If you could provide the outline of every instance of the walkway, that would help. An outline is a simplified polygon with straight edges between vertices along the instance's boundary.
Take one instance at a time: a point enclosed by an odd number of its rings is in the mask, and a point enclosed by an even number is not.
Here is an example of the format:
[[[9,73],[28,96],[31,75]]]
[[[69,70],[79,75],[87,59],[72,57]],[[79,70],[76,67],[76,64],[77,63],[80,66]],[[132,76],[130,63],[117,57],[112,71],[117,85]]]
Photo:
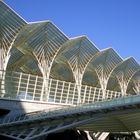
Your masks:
[[[26,139],[32,139],[46,135],[53,132],[57,132],[62,130],[65,129],[72,128],[76,127],[85,130],[89,130],[103,132],[129,132],[133,131],[138,130],[140,129],[140,95],[136,95],[138,96],[132,96],[115,99],[108,101],[99,102],[91,104],[87,104],[79,105],[75,107],[67,107],[69,108],[54,110],[56,111],[45,112],[45,110],[41,112],[36,112],[32,114],[24,115],[20,116],[1,122],[0,129],[1,135],[4,135],[10,137],[15,138],[19,140]]]

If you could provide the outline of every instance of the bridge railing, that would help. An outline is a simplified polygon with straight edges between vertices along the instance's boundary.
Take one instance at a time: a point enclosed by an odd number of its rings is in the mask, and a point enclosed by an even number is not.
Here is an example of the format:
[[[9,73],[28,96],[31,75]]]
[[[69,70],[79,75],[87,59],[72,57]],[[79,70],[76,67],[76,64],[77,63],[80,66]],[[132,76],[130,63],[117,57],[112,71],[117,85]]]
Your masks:
[[[48,109],[35,112],[22,114],[18,116],[12,116],[14,117],[8,116],[7,115],[4,119],[0,119],[0,127],[6,125],[10,123],[10,125],[21,122],[23,123],[32,121],[32,122],[37,120],[41,120],[45,118],[52,118],[58,116],[68,115],[76,113],[80,113],[92,111],[99,111],[99,113],[102,109],[104,113],[105,108],[106,109],[114,108],[118,110],[119,109],[123,109],[124,106],[127,107],[129,106],[130,108],[130,105],[134,107],[134,106],[138,105],[139,107],[140,101],[140,95],[131,95],[131,96],[119,98],[120,99],[115,99],[107,101],[103,101],[89,104],[85,104],[74,106],[70,106],[65,108],[61,108],[59,107],[54,109]]]
[[[0,71],[0,97],[3,98],[17,99],[27,100],[40,101],[55,103],[66,104],[74,105],[78,104],[78,87],[79,86],[74,83],[63,81],[52,79],[46,79],[46,83],[41,76],[34,75],[11,71]],[[81,85],[81,103],[92,103],[98,101],[102,101],[103,99],[103,93],[101,88],[94,87],[86,85]],[[118,98],[122,95],[121,92],[106,90],[106,99]],[[47,82],[47,86],[46,85]]]

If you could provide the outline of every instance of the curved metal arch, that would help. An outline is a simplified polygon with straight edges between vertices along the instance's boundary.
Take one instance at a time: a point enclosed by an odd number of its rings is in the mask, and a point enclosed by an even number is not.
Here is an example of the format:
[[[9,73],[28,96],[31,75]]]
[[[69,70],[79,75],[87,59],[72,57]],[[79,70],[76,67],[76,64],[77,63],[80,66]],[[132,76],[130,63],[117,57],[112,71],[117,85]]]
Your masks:
[[[134,73],[139,69],[139,65],[133,57],[132,57],[125,59],[123,62],[119,63],[117,67],[114,70],[111,75],[111,77],[117,81],[114,83],[114,87],[118,87],[116,86],[119,85],[120,90],[122,94],[122,96],[124,96],[128,93],[126,93],[129,82]],[[108,88],[109,90],[111,86],[112,84],[110,83],[113,83],[112,79],[110,77],[108,84]],[[110,84],[110,87],[109,86]]]
[[[50,22],[40,22],[36,23],[33,23],[29,25],[26,26],[22,31],[17,38],[17,39],[14,44],[14,48],[15,48],[23,54],[23,56],[20,58],[23,60],[17,60],[17,66],[22,66],[21,70],[28,70],[29,67],[29,72],[30,72],[30,67],[36,65],[28,65],[28,68],[27,66],[27,62],[31,62],[34,63],[34,61],[37,61],[37,64],[40,71],[43,77],[43,89],[41,95],[41,100],[43,99],[43,95],[48,101],[48,84],[49,84],[47,79],[49,79],[50,73],[51,68],[55,58],[60,49],[62,44],[66,42],[68,39],[59,29]],[[30,60],[29,58],[29,61],[24,61],[28,59],[25,58],[25,59],[22,57],[28,57],[33,58]],[[31,69],[33,69],[36,67],[32,67]],[[27,56],[25,56],[26,53]],[[14,52],[13,55],[14,57]],[[18,64],[20,63],[21,65]]]
[[[51,75],[59,75],[58,72],[60,67],[66,66],[72,74],[72,77],[74,77],[72,69],[70,64],[67,60],[65,56],[63,54],[68,51],[69,51],[69,49],[73,48],[73,45],[77,44],[77,42],[81,40],[81,37],[78,37],[74,39],[71,39],[65,42],[61,47],[54,60],[53,65],[51,69],[51,71],[53,71],[53,73],[55,72],[55,74],[54,74]],[[68,80],[64,79],[62,80],[66,81]],[[76,83],[75,77],[74,80]],[[72,79],[71,83],[73,81]],[[54,70],[52,69],[56,69]],[[56,79],[58,79],[57,77]]]
[[[140,94],[140,69],[136,71],[131,78],[128,84],[127,91],[127,93],[136,94]]]
[[[50,22],[50,35],[48,30],[48,36],[49,34],[48,38],[47,42],[46,42],[43,44],[41,44],[41,46],[37,46],[35,49],[34,53],[34,57],[35,56],[37,60],[40,65],[40,70],[41,68],[43,72],[44,70],[44,74],[45,74],[47,78],[49,78],[51,69],[54,62],[54,60],[59,52],[59,51],[64,43],[69,39],[54,25]],[[42,45],[44,46],[42,48]]]
[[[11,51],[11,55],[10,60],[9,60],[7,69],[14,70],[12,69],[13,67],[16,71],[16,69],[23,65],[24,67],[25,63],[29,63],[27,62],[29,61],[33,61],[34,58],[32,51],[33,51],[33,48],[29,47],[28,42],[28,40],[32,40],[33,37],[34,39],[35,34],[36,34],[42,30],[45,24],[42,24],[36,23],[34,24],[28,24],[23,27],[21,31],[18,35],[13,45],[13,47]],[[25,60],[21,58],[27,57],[26,56],[30,57],[29,58],[28,61],[23,61],[22,60],[22,63],[20,59]],[[20,61],[20,64],[21,65],[16,65],[19,64]],[[36,68],[31,68],[34,69]],[[31,62],[33,63],[35,62]],[[18,67],[15,67],[16,66]]]
[[[121,62],[122,60],[119,56],[112,48],[109,48],[104,50],[100,52],[99,52],[93,56],[93,57],[89,63],[86,69],[88,71],[92,71],[97,75],[101,88],[103,92],[103,98],[105,98],[105,93],[107,86],[108,81],[112,71],[113,71],[113,70],[117,65],[117,64]]]
[[[83,76],[85,69],[86,66],[88,62],[93,55],[98,52],[98,50],[95,46],[95,45],[91,43],[87,37],[83,36],[75,38],[74,38],[65,43],[63,47],[65,48],[61,50],[56,59],[56,61],[62,62],[63,63],[67,63],[70,67],[73,73],[74,78],[77,85],[79,101],[80,102],[81,83],[82,83]]]
[[[43,89],[41,95],[41,97],[45,96],[47,101],[48,99],[48,91],[47,93],[48,87],[48,81],[50,74],[50,70],[52,66],[53,61],[58,51],[61,46],[68,38],[55,26],[50,22],[41,22],[37,23],[33,23],[29,25],[29,24],[21,31],[14,44],[14,47],[15,51],[13,51],[13,54],[11,58],[15,57],[14,53],[18,51],[23,54],[21,55],[20,59],[17,57],[16,62],[15,61],[13,65],[16,65],[18,70],[21,66],[21,70],[29,73],[31,72],[30,69],[34,69],[37,68],[37,70],[35,72],[39,69],[43,77]],[[27,61],[26,57],[32,58]],[[37,63],[37,65],[33,65],[36,64],[35,62],[35,60]],[[20,54],[18,53],[17,53],[17,56]],[[30,64],[30,65],[27,64],[31,63]]]
[[[78,84],[81,84],[81,80],[83,79],[78,79],[80,75],[82,76],[84,72],[86,66],[89,60],[94,54],[98,52],[98,49],[94,46],[96,45],[92,44],[86,36],[82,36],[80,37],[74,38],[65,43],[63,48],[64,48],[58,55],[56,59],[56,61],[60,61],[65,63],[69,63],[70,66],[73,72],[74,76],[76,80],[77,82],[78,80]]]
[[[0,1],[0,38],[1,58],[0,57],[1,61],[1,69],[4,69],[5,70],[7,66],[8,61],[10,56],[10,51],[15,40],[18,34],[23,27],[23,26],[27,24],[25,20],[23,19],[18,15],[9,7],[4,3],[5,2]]]
[[[58,78],[62,76],[59,76],[59,74],[60,74],[59,71],[61,71],[64,67],[68,67],[67,68],[70,73],[69,74],[71,75],[70,82],[76,82],[74,77],[73,72],[71,68],[70,64],[65,58],[62,54],[62,52],[66,51],[67,47],[71,47],[66,45],[67,43],[68,45],[71,41],[69,40],[67,41],[61,46],[56,55],[53,61],[52,66],[50,70],[50,75],[53,75],[50,77],[60,80],[61,79],[61,80],[68,81],[67,76],[65,76],[64,73],[65,73],[63,70],[63,73],[60,73],[63,74],[64,76],[63,75],[63,79],[61,77],[60,79]],[[57,78],[56,76],[57,74],[58,76]]]
[[[41,68],[42,70],[41,73],[46,73],[46,71],[42,69],[43,66],[42,62],[44,61],[45,66],[49,67],[49,69],[52,65],[50,64],[53,63],[53,59],[55,58],[55,53],[56,55],[61,46],[68,38],[57,28],[51,22],[47,21],[48,22],[41,22],[28,24],[22,31],[17,38],[17,39],[14,44],[14,48],[15,48],[23,54],[23,56],[21,56],[21,59],[24,55],[26,57],[26,55],[32,59],[28,61],[32,61],[32,63],[34,63],[33,60],[38,62],[40,70]],[[22,61],[23,64],[26,65],[27,61]],[[20,59],[18,58],[16,62],[17,63],[19,63]],[[14,57],[14,53],[16,53],[16,51],[15,51],[12,56]],[[48,77],[50,72],[47,73]],[[29,68],[31,65],[28,65]],[[12,62],[12,57],[11,60]],[[31,64],[31,62],[29,63]],[[14,63],[13,65],[15,65]],[[32,69],[34,69],[33,67]]]

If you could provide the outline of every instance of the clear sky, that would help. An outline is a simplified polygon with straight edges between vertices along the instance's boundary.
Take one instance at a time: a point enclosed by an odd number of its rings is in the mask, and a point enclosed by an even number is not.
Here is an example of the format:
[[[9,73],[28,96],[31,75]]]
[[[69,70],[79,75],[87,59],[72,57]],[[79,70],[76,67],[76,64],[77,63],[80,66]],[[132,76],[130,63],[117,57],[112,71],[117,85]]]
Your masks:
[[[30,22],[34,21],[51,20],[58,28],[64,32],[67,36],[72,37],[84,35],[88,36],[89,39],[96,44],[96,45],[100,50],[105,48],[112,47],[124,58],[132,56],[140,63],[140,0],[5,0],[6,3],[27,21]]]

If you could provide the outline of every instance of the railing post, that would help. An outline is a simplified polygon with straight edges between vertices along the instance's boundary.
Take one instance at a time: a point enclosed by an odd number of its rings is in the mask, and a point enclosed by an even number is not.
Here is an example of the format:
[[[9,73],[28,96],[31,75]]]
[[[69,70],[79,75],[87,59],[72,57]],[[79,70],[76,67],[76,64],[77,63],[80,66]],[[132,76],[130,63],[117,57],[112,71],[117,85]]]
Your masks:
[[[22,77],[22,73],[20,73],[19,82],[18,83],[17,96],[18,96],[20,92],[20,86]]]
[[[94,103],[96,93],[96,89],[98,88],[94,87],[94,91],[93,100]]]
[[[52,79],[49,79],[49,83],[48,90],[48,97],[46,101],[49,102],[50,95],[52,83]]]
[[[98,101],[103,98],[100,96],[103,94],[101,88],[98,88],[90,86],[84,85],[86,86],[78,85],[82,87],[79,87],[79,89],[77,83],[73,83],[62,81],[50,79],[46,79],[48,84],[47,96],[48,100],[44,100],[49,102],[49,96],[51,96],[53,81],[55,81],[53,88],[54,88],[53,95],[54,100],[55,102],[59,101],[59,103],[73,104],[77,104],[80,103],[78,99],[79,99],[79,94],[77,94],[82,91],[83,98],[80,97],[82,101],[81,103],[85,103],[85,102],[89,103],[95,101],[95,97],[97,102]],[[28,74],[25,74],[25,77],[23,73],[15,72],[7,72],[7,74],[5,71],[1,72],[1,86],[0,84],[1,89],[0,89],[2,93],[4,93],[5,87],[5,79],[8,80],[9,85],[12,84],[11,85],[16,87],[16,91],[13,92],[15,92],[14,95],[16,94],[18,95],[13,97],[15,98],[21,93],[19,92],[24,91],[24,97],[26,100],[29,96],[30,98],[30,92],[28,97],[28,92],[31,91],[32,99],[34,100],[37,93],[37,90],[39,90],[39,92],[37,96],[38,97],[42,100],[46,97],[43,96],[45,95],[44,92],[45,85],[42,80],[44,80],[42,77],[40,81],[39,79],[38,81],[38,76],[32,79],[32,75]],[[121,93],[116,91],[114,91],[106,90],[106,98],[104,99],[111,99],[112,97],[116,98],[121,95]],[[15,79],[15,81],[11,80],[8,79],[10,78]],[[61,89],[63,90],[59,89],[59,96],[58,93],[58,88],[63,88]],[[14,83],[13,85],[12,83],[13,81]],[[64,99],[65,101],[62,100]],[[37,82],[39,81],[39,83]],[[41,90],[41,94],[40,92]],[[35,81],[32,81],[33,80]],[[24,90],[21,90],[22,89]],[[79,90],[80,88],[80,91]],[[72,102],[69,102],[70,101]]]
[[[103,92],[102,89],[99,89],[99,91],[97,101],[99,101],[99,97],[101,92]],[[104,97],[103,98],[104,100]]]
[[[89,91],[88,102],[89,104],[91,93],[91,88],[93,87],[90,87]]]
[[[45,101],[48,101],[49,95],[49,91],[48,93],[49,89],[49,76],[47,76],[45,82]]]
[[[110,99],[112,99],[112,92],[110,92],[110,96],[111,94]]]
[[[44,100],[43,99],[44,90],[45,86],[46,78],[43,74],[43,78],[42,81],[43,79],[41,92],[40,101]]]
[[[30,74],[29,73],[28,77],[26,89],[25,95],[25,99],[27,99],[28,91],[29,82],[30,78]]]
[[[69,83],[68,88],[68,90],[66,100],[66,105],[68,102],[69,92],[71,83],[69,81],[68,85]]]
[[[74,98],[77,85],[75,84],[74,83],[74,87],[72,100],[72,104],[74,104]]]
[[[57,102],[56,99],[58,86],[58,79],[56,82],[55,92],[54,97],[54,101]]]
[[[63,81],[62,89],[61,92],[60,103],[62,103],[63,94],[64,90],[65,81]]]
[[[106,90],[106,95],[105,99],[108,99],[109,90]]]
[[[32,99],[34,100],[35,96],[36,88],[38,77],[38,75],[37,75],[35,80],[35,84],[34,88],[33,97]]]
[[[85,85],[84,95],[83,98],[83,102],[81,103],[85,103],[86,92],[87,90],[87,85]]]

